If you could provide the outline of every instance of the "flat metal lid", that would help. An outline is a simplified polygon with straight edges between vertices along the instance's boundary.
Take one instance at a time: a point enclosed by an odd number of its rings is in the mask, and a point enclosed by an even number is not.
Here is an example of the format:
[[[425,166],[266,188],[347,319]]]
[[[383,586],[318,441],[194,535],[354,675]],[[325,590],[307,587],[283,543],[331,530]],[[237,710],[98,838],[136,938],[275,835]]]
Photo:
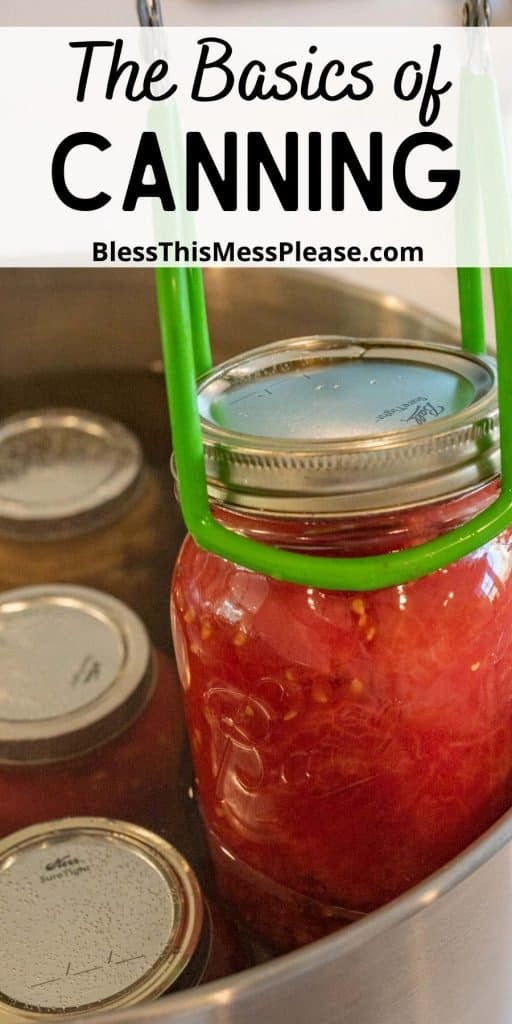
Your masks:
[[[137,490],[143,468],[143,453],[137,438],[121,424],[100,415],[73,409],[45,409],[38,411],[23,412],[0,423],[0,534],[31,539],[63,537],[85,532],[120,515]]]
[[[0,959],[0,1019],[20,1021],[58,1018],[127,1006],[157,996],[171,987],[189,964],[197,948],[203,923],[203,900],[194,873],[178,852],[157,836],[132,824],[99,818],[68,818],[23,830],[0,842],[0,916],[2,923],[2,955]]]
[[[0,762],[27,763],[59,760],[81,754],[103,743],[123,730],[145,705],[153,684],[151,647],[146,630],[139,618],[126,606],[110,596],[87,588],[57,585],[45,585],[6,591],[0,597]]]
[[[200,381],[198,396],[204,438],[209,497],[225,505],[278,514],[339,514],[416,505],[468,491],[499,474],[499,438],[495,363],[491,359],[474,357],[453,347],[418,342],[330,337],[309,337],[289,340],[262,347],[221,365]]]

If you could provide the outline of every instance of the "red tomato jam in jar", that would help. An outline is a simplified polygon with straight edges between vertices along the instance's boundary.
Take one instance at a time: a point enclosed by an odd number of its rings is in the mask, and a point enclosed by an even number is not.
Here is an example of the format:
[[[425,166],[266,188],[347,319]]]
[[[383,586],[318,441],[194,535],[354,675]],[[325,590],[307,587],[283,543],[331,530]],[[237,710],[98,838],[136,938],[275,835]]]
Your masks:
[[[133,1006],[172,991],[197,985],[208,979],[215,942],[212,920],[193,871],[176,849],[155,834],[127,822],[90,817],[73,817],[26,828],[0,842],[0,904],[2,908],[2,956],[0,960],[0,1018],[10,1022],[62,1019]]]
[[[136,823],[154,827],[171,818],[184,731],[179,685],[175,669],[164,654],[152,649],[145,626],[129,608],[110,596],[91,589],[56,584],[13,590],[0,594],[0,836],[37,822],[74,813],[128,817]]]
[[[201,806],[221,887],[256,932],[280,950],[308,942],[393,899],[443,865],[492,824],[512,804],[512,533],[508,531],[453,565],[407,584],[358,594],[298,586],[251,572],[203,550],[187,537],[175,569],[172,596],[172,620]],[[310,338],[267,346],[225,363],[200,381],[199,392],[210,499],[218,519],[236,531],[279,548],[332,556],[363,556],[415,546],[469,520],[493,501],[499,492],[499,442],[494,362],[443,346],[407,342]]]

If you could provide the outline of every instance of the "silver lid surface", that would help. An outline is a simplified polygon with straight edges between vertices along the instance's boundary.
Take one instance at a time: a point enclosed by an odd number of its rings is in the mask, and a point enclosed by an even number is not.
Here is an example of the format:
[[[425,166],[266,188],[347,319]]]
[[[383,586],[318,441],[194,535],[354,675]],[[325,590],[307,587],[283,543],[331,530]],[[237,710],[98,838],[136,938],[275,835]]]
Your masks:
[[[121,424],[100,415],[73,409],[45,409],[38,411],[23,412],[0,423],[0,534],[28,539],[45,539],[71,536],[91,530],[121,514],[138,489],[143,469],[142,449],[136,437]]]
[[[209,496],[216,503],[272,514],[345,514],[414,506],[464,493],[499,475],[499,436],[495,364],[492,359],[471,356],[453,347],[396,340],[358,340],[335,337],[308,337],[279,342],[248,352],[219,366],[199,382],[198,397],[204,440]]]
[[[203,899],[193,871],[177,851],[158,836],[134,825],[98,818],[68,818],[23,830],[0,842],[0,914],[2,922],[2,956],[0,960],[0,1019],[16,1020],[53,1019],[132,1005],[165,992],[180,978],[197,949],[203,923]]]
[[[0,761],[16,763],[55,761],[81,754],[103,743],[123,730],[145,705],[153,684],[152,657],[148,635],[140,619],[126,606],[110,596],[87,588],[56,585],[45,585],[3,592],[0,599]]]

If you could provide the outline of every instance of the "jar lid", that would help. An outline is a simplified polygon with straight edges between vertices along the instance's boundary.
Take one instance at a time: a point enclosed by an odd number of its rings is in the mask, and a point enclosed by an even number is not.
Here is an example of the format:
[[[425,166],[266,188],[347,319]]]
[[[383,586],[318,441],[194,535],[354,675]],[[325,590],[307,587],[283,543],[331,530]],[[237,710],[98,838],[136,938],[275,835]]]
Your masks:
[[[0,533],[8,536],[35,539],[67,537],[91,530],[122,513],[138,488],[143,468],[143,454],[137,438],[121,424],[100,415],[73,409],[45,409],[20,413],[0,423]]]
[[[150,642],[144,625],[128,607],[110,596],[87,588],[58,585],[45,585],[6,591],[0,597],[0,761],[16,763],[59,760],[81,754],[103,743],[124,730],[145,705],[153,684],[153,669]]]
[[[21,1021],[68,1017],[132,1005],[163,993],[178,982],[196,955],[203,926],[204,912],[200,888],[192,869],[175,849],[153,833],[127,823],[99,818],[68,818],[21,830],[0,842],[0,902],[2,926],[2,955],[0,959],[0,1020]]]
[[[463,493],[498,475],[500,454],[495,362],[448,346],[397,340],[364,340],[335,337],[309,337],[283,341],[256,349],[224,363],[203,377],[199,383],[198,400],[202,424],[209,495],[215,503],[271,514],[349,514],[414,506]]]

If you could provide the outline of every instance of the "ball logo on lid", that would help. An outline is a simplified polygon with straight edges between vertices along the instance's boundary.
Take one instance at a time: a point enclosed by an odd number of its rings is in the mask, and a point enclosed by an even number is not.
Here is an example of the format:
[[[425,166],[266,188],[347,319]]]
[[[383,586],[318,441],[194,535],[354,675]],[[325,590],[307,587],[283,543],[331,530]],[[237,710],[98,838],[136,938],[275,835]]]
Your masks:
[[[414,423],[421,425],[431,418],[436,418],[445,412],[445,405],[435,405],[431,400],[424,396],[420,396],[411,399],[397,406],[385,410],[376,416],[377,423],[396,416],[400,413],[406,414],[399,418],[401,423]],[[412,406],[412,412],[409,412]]]

